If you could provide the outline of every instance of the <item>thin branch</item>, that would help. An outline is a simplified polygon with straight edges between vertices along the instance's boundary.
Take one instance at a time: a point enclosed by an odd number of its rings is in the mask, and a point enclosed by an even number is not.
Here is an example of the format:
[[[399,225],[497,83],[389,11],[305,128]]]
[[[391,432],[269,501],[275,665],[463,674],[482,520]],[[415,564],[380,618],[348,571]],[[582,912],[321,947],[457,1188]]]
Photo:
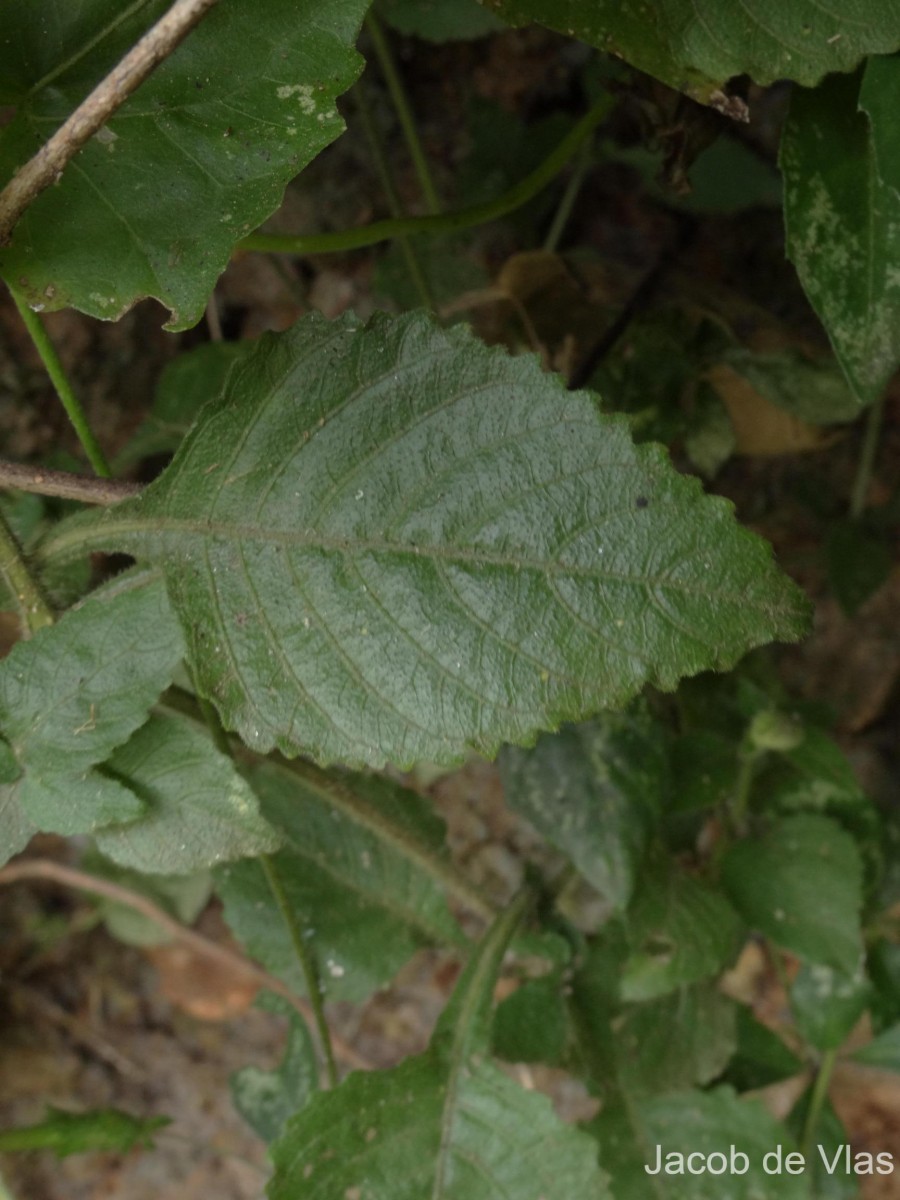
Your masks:
[[[148,918],[173,938],[197,953],[255,981],[262,987],[286,999],[307,1022],[315,1021],[312,1008],[306,1001],[295,995],[282,981],[239,953],[219,944],[184,926],[148,898],[123,886],[47,859],[30,859],[0,868],[0,885],[32,880],[50,881],[71,888],[96,894],[128,907]],[[331,1040],[336,1055],[348,1066],[356,1069],[371,1070],[373,1065],[348,1044],[332,1033]]]
[[[34,157],[19,170],[0,195],[0,246],[8,243],[17,222],[29,205],[49,186],[59,179],[66,165],[162,61],[170,55],[188,33],[214,4],[217,0],[177,0],[170,9],[140,40],[78,107]]]
[[[0,489],[12,488],[27,492],[79,501],[88,504],[103,505],[112,504],[139,494],[143,485],[131,482],[83,476],[72,473],[25,465],[0,459]]]

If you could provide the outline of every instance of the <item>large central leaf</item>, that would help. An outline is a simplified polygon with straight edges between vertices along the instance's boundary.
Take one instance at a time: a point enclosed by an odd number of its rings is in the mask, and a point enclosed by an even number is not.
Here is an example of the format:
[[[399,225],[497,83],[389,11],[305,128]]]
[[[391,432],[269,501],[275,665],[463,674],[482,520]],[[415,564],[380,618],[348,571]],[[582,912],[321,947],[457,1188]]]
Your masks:
[[[529,741],[537,731],[606,706],[621,706],[647,681],[670,690],[682,675],[729,666],[750,647],[774,638],[794,638],[804,627],[805,600],[776,569],[765,544],[735,524],[728,504],[704,496],[698,481],[677,475],[659,447],[634,447],[624,419],[600,416],[589,393],[572,394],[528,359],[485,348],[463,330],[441,331],[423,316],[377,317],[368,327],[310,317],[285,335],[266,337],[231,374],[221,403],[206,406],[169,468],[141,497],[69,525],[47,544],[51,554],[97,545],[158,562],[184,626],[200,688],[215,701],[225,723],[254,747],[353,763],[457,761],[469,746],[491,754],[502,741]]]
[[[264,221],[279,205],[285,184],[344,130],[334,99],[352,84],[363,62],[352,47],[369,0],[267,0],[262,4],[222,0],[67,167],[59,184],[42,194],[19,223],[10,246],[0,250],[0,271],[24,291],[32,305],[50,309],[71,305],[98,318],[115,319],[142,297],[155,296],[172,310],[171,328],[180,329],[196,323],[237,239]],[[27,160],[169,5],[169,0],[146,0],[126,5],[120,0],[0,0],[0,105],[16,105],[15,119],[0,131],[0,186]]]

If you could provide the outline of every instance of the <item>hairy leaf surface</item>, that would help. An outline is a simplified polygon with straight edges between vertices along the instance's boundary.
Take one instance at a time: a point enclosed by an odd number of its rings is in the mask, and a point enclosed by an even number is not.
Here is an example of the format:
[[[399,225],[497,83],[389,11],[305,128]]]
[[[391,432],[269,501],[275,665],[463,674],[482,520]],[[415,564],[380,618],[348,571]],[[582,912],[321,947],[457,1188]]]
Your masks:
[[[703,102],[708,102],[730,77],[747,73],[760,85],[786,77],[808,85],[817,83],[827,72],[851,70],[866,53],[889,53],[900,46],[900,15],[893,0],[867,0],[842,6],[824,6],[816,0],[744,0],[739,5],[717,0],[657,0],[649,5],[639,0],[486,0],[487,6],[512,22],[536,21],[612,53]]]
[[[782,142],[781,165],[784,174],[787,249],[806,292],[823,323],[860,406],[876,401],[900,361],[900,139],[895,115],[900,101],[900,60],[893,58],[870,62],[861,76],[830,78],[813,91],[796,89]]]
[[[677,475],[659,447],[632,445],[625,420],[600,415],[588,393],[568,393],[532,361],[485,348],[463,330],[442,331],[420,314],[397,319],[378,316],[364,329],[350,318],[332,324],[311,316],[286,334],[265,337],[229,377],[223,403],[204,410],[167,471],[138,498],[71,524],[47,542],[51,556],[93,545],[130,552],[159,564],[185,628],[198,685],[216,703],[224,722],[254,748],[360,764],[458,761],[470,747],[486,753],[593,710],[622,705],[648,681],[670,690],[682,675],[729,666],[752,645],[801,633],[807,601],[775,568],[768,547],[735,523],[727,503],[703,495],[698,481]]]
[[[116,319],[141,298],[154,296],[171,309],[170,329],[183,329],[197,322],[237,240],[263,222],[279,205],[285,184],[345,128],[334,100],[353,83],[363,63],[353,47],[368,0],[267,0],[263,6],[222,0],[66,167],[59,184],[44,192],[21,219],[10,246],[0,250],[0,271],[20,286],[32,304],[49,310],[71,305],[98,318]],[[41,0],[31,3],[3,0],[0,4],[0,103],[16,106],[16,116],[0,133],[0,185],[28,159],[169,5],[168,0],[123,5],[120,0]]]
[[[448,910],[441,889],[406,849],[420,845],[437,854],[443,845],[444,828],[419,796],[383,778],[348,775],[338,777],[344,795],[356,796],[377,821],[378,828],[369,827],[334,803],[334,792],[302,778],[284,766],[261,762],[248,775],[267,820],[279,831],[285,846],[274,860],[290,904],[308,939],[328,996],[359,1001],[389,982],[398,969],[423,945],[458,943],[463,937]],[[217,890],[224,903],[226,920],[251,954],[301,994],[307,989],[285,924],[272,916],[270,889],[261,865],[247,860],[217,871]]]
[[[0,727],[22,771],[17,781],[0,786],[3,837],[2,850],[9,857],[33,828],[65,834],[83,833],[110,822],[138,817],[146,806],[136,793],[94,768],[145,721],[150,707],[170,681],[185,651],[180,630],[168,603],[162,579],[145,571],[123,576],[95,592],[31,640],[18,643],[0,665]]]
[[[596,1163],[596,1146],[588,1136],[559,1121],[546,1098],[522,1090],[486,1058],[489,1043],[492,994],[503,954],[522,909],[515,904],[495,922],[471,960],[438,1026],[428,1052],[390,1071],[352,1074],[337,1090],[317,1094],[288,1125],[282,1138],[271,1149],[276,1172],[267,1192],[272,1200],[291,1200],[301,1193],[306,1200],[326,1200],[349,1195],[372,1200],[491,1200],[505,1195],[520,1200],[607,1200],[606,1178]]]

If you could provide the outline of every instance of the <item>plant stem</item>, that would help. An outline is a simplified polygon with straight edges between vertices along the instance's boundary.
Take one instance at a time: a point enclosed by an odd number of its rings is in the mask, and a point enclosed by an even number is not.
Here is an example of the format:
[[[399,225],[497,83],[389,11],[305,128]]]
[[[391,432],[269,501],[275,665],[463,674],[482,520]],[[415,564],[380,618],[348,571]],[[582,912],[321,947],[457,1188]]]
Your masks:
[[[358,114],[369,144],[381,183],[391,211],[395,219],[402,219],[402,211],[398,195],[396,191],[378,131],[368,105],[363,97],[357,105]],[[435,305],[431,290],[418,257],[408,238],[402,235],[398,240],[413,284],[425,308],[434,312]]]
[[[0,488],[11,488],[27,492],[73,500],[88,504],[109,505],[139,494],[143,489],[143,485],[126,481],[98,478],[0,460]]]
[[[808,1162],[813,1146],[813,1142],[827,1095],[832,1073],[837,1059],[837,1048],[823,1052],[816,1075],[804,1126],[801,1144],[801,1152]]]
[[[867,415],[865,429],[852,491],[849,512],[852,520],[858,520],[863,514],[877,454],[884,411],[886,393],[883,393],[871,406]]]
[[[575,201],[586,177],[591,162],[590,143],[585,141],[581,147],[545,240],[543,249],[550,253],[554,253],[569,221]]]
[[[54,617],[37,581],[33,578],[17,541],[4,517],[0,513],[0,576],[17,601],[23,634],[26,638],[53,623]]]
[[[286,893],[274,860],[268,855],[261,855],[259,860],[274,898],[287,928],[293,949],[301,968],[326,1064],[326,1071],[330,1087],[336,1087],[339,1081],[329,1030],[323,1007],[322,992],[316,963],[310,951]]]
[[[254,233],[238,242],[238,247],[247,250],[301,255],[340,252],[370,246],[396,237],[423,234],[448,234],[495,220],[523,206],[552,181],[578,149],[610,111],[614,100],[605,96],[580,120],[547,158],[531,173],[496,199],[459,210],[429,215],[389,219],[347,231],[297,236]]]
[[[10,285],[10,291],[21,317],[77,435],[92,467],[97,475],[107,478],[111,476],[111,471],[87,421],[83,410],[66,375],[55,349],[38,315],[31,309],[17,290]]]
[[[434,214],[440,212],[441,204],[418,133],[408,97],[398,72],[389,42],[377,17],[371,9],[365,18],[365,27],[370,37],[384,78],[401,126],[429,213]]]
[[[746,816],[758,759],[758,753],[742,749],[739,753],[739,765],[731,806],[731,823],[733,828],[738,835],[743,834],[746,821]]]

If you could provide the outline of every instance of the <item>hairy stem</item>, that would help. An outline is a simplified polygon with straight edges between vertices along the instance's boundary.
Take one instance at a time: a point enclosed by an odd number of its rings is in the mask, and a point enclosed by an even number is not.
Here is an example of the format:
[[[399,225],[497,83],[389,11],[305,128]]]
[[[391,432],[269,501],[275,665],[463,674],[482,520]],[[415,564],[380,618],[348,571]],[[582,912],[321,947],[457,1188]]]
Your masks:
[[[81,475],[0,460],[0,489],[9,488],[42,495],[57,497],[94,505],[109,505],[139,494],[143,485],[136,483]]]
[[[420,140],[409,101],[387,38],[374,12],[370,10],[365,19],[365,26],[370,38],[404,135],[408,149],[429,213],[435,214],[440,211],[441,205],[425,154]]]
[[[364,95],[357,106],[359,116],[371,150],[381,183],[391,211],[395,219],[402,219],[402,210],[380,137]],[[401,236],[398,240],[412,281],[422,303],[426,309],[433,311],[435,306],[428,282],[418,257],[408,237]]]
[[[261,855],[259,859],[270,889],[286,926],[295,955],[300,965],[326,1065],[326,1071],[330,1087],[336,1087],[339,1081],[330,1034],[324,1010],[321,986],[317,966],[311,953],[285,890],[278,870],[272,857],[268,855]]]
[[[389,219],[352,230],[300,236],[260,234],[251,234],[237,245],[242,249],[300,255],[339,252],[370,246],[397,237],[424,234],[448,234],[495,220],[523,206],[552,181],[610,111],[613,103],[611,98],[604,96],[573,128],[554,150],[532,173],[494,200],[455,211],[421,216]]]
[[[88,140],[97,132],[154,69],[168,56],[217,0],[177,0],[172,6],[86,98],[29,162],[20,168],[0,194],[0,246],[7,243],[18,220],[30,204],[49,186],[57,181],[68,163]]]
[[[54,347],[38,315],[31,309],[17,290],[10,286],[12,296],[28,332],[78,437],[92,467],[98,476],[108,478],[112,473],[89,425],[81,405],[67,377]]]
[[[27,637],[34,634],[40,629],[53,623],[53,613],[43,595],[39,585],[30,572],[23,554],[13,533],[2,514],[0,514],[0,576],[17,602],[23,635]]]

